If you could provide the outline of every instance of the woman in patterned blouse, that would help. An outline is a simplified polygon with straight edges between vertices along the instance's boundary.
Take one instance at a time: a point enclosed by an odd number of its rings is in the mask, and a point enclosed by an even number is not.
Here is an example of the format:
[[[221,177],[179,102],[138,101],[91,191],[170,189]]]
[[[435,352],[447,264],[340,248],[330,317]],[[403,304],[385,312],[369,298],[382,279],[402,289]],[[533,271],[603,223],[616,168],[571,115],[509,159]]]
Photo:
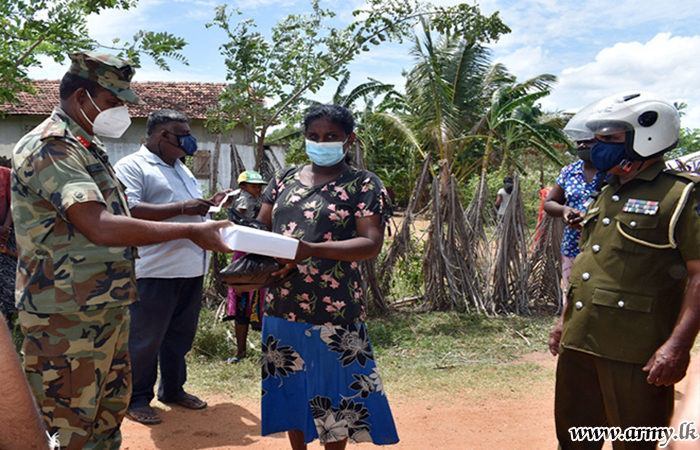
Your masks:
[[[259,218],[271,231],[300,239],[297,254],[281,271],[282,276],[294,267],[298,268],[298,274],[282,286],[270,290],[265,299],[265,318],[263,322],[262,373],[263,384],[262,411],[262,435],[287,431],[292,449],[306,449],[306,444],[318,438],[327,450],[345,449],[347,442],[373,442],[380,445],[398,443],[398,437],[381,379],[377,370],[365,323],[365,289],[361,272],[362,261],[376,257],[382,248],[385,223],[391,214],[388,196],[381,182],[373,173],[351,167],[346,156],[355,139],[353,118],[349,111],[337,105],[313,106],[304,119],[306,151],[313,164],[282,170],[276,174],[263,195]]]
[[[581,228],[580,223],[586,210],[586,202],[595,189],[599,177],[608,175],[599,173],[589,158],[591,146],[595,143],[595,139],[588,139],[576,141],[576,152],[580,159],[576,162],[564,167],[556,181],[556,185],[551,190],[544,201],[544,209],[551,217],[562,217],[565,225],[561,246],[562,262],[562,309],[566,304],[566,291],[568,287],[568,281],[574,259],[579,254],[579,243],[581,235]]]

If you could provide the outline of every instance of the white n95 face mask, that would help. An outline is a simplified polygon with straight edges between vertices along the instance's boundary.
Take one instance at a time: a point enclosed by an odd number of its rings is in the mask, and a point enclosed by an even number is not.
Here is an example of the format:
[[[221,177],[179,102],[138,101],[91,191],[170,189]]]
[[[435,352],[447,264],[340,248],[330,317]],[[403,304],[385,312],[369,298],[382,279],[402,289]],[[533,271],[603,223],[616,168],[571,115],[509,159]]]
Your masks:
[[[104,137],[113,138],[120,138],[129,127],[131,122],[127,106],[124,105],[107,109],[103,111],[96,105],[88,91],[86,91],[91,102],[99,112],[94,121],[90,120],[81,108],[80,110],[84,117],[93,127],[93,134]]]

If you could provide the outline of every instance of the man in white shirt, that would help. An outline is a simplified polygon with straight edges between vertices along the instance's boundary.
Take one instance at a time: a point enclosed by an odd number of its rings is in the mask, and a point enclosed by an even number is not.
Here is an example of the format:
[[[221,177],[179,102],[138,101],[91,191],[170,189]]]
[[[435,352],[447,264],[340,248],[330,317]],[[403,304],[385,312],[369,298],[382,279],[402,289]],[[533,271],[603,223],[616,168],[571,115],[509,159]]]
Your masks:
[[[161,402],[176,404],[191,409],[204,409],[208,403],[184,391],[183,386],[186,380],[185,356],[191,348],[196,332],[202,295],[203,277],[207,270],[207,252],[188,240],[180,239],[159,244],[137,247],[140,258],[136,259],[136,275],[140,300],[130,305],[131,318],[129,346],[133,373],[133,394],[126,416],[143,424],[158,424],[162,419],[151,406],[159,363],[161,376],[158,390],[158,398]],[[183,222],[204,222],[210,208],[222,200],[227,192],[219,192],[210,199],[204,199],[196,179],[180,158],[194,153],[197,148],[196,140],[190,133],[189,118],[181,112],[170,110],[160,110],[152,112],[147,120],[146,143],[137,152],[120,160],[115,166],[118,177],[126,186],[128,205],[133,217],[156,221]]]

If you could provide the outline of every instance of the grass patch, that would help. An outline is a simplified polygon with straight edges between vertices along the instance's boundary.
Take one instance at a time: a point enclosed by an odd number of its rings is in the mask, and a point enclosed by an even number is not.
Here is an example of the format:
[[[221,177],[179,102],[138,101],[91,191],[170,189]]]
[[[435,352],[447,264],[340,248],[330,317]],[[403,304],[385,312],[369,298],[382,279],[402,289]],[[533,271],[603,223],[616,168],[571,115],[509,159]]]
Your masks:
[[[533,385],[545,378],[553,378],[552,371],[532,363],[514,363],[520,355],[536,351],[547,351],[548,334],[555,321],[554,317],[547,316],[486,318],[482,316],[450,312],[412,313],[396,312],[386,317],[370,319],[367,324],[382,378],[391,397],[436,398],[447,401],[457,392],[473,395],[519,395],[528,392]],[[251,330],[248,337],[248,357],[237,364],[225,364],[225,360],[235,353],[233,323],[219,321],[209,310],[203,310],[193,350],[188,357],[188,390],[200,393],[215,393],[230,396],[235,399],[258,399],[260,392],[260,333]]]

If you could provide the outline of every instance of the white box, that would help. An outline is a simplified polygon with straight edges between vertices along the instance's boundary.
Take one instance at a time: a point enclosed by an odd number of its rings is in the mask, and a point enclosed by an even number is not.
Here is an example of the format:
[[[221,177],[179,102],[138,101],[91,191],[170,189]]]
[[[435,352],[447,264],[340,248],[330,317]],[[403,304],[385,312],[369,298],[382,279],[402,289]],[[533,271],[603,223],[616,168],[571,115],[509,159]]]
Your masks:
[[[233,226],[220,229],[222,237],[229,247],[233,250],[264,255],[286,259],[293,259],[295,258],[299,240],[276,233],[238,225]]]

